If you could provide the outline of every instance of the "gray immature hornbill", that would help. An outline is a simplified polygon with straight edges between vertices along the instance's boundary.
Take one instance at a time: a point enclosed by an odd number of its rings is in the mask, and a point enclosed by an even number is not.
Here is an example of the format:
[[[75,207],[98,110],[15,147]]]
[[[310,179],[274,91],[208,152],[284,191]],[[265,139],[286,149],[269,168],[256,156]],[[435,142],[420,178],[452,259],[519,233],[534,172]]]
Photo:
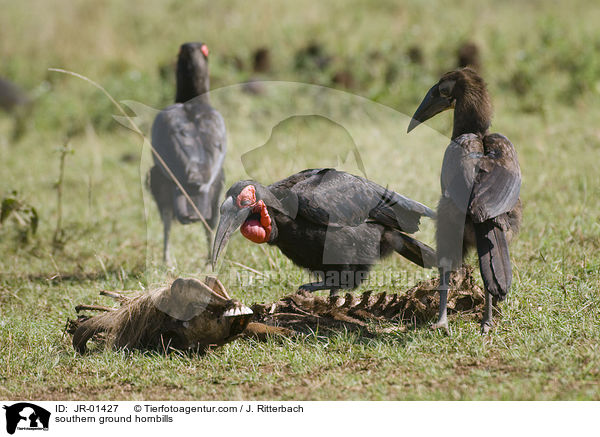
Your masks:
[[[216,233],[212,252],[214,265],[219,255],[234,231],[239,228],[243,236],[256,243],[266,243],[276,246],[296,264],[315,273],[320,281],[302,285],[302,289],[312,291],[329,289],[333,295],[340,289],[351,289],[357,287],[365,277],[374,263],[395,251],[416,264],[429,268],[435,266],[435,252],[431,248],[408,235],[417,231],[422,216],[434,217],[435,213],[424,205],[388,190],[366,179],[333,169],[309,169],[296,174],[266,187],[254,181],[241,181],[234,184],[228,191],[220,210],[221,217]]]
[[[520,200],[521,174],[515,148],[507,138],[499,134],[488,132],[491,121],[492,107],[486,86],[482,78],[472,69],[464,68],[447,73],[430,89],[413,116],[408,128],[408,133],[422,122],[447,109],[454,108],[454,119],[452,137],[443,159],[441,178],[442,194],[438,205],[436,234],[438,265],[440,273],[440,306],[438,322],[433,327],[448,330],[446,305],[450,273],[461,265],[462,259],[470,248],[477,247],[480,269],[486,291],[486,307],[481,324],[482,332],[487,333],[492,326],[492,306],[494,300],[504,300],[511,286],[512,274],[508,244],[518,232],[522,213]]]
[[[154,156],[155,166],[150,170],[149,179],[150,188],[159,210],[163,224],[164,237],[163,246],[163,260],[167,263],[169,256],[169,234],[173,215],[182,224],[204,221],[208,246],[210,251],[211,230],[218,219],[218,202],[224,181],[224,174],[222,166],[226,152],[226,132],[223,117],[210,105],[209,98],[208,46],[199,42],[181,44],[178,59],[176,73],[176,103],[168,107],[157,115],[152,127],[152,145],[193,202],[191,203],[159,160]]]

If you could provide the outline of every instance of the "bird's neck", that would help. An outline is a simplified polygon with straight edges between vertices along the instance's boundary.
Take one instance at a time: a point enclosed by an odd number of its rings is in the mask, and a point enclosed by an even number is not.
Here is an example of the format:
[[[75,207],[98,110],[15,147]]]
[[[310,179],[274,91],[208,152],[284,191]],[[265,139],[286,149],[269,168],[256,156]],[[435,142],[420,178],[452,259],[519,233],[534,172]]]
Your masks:
[[[196,99],[204,101],[205,103],[209,103],[209,81],[208,77],[203,78],[197,77],[178,77],[177,80],[176,97],[175,99],[176,103],[184,103],[192,99]]]
[[[469,133],[475,134],[484,137],[487,133],[491,124],[492,108],[486,91],[484,90],[479,92],[467,92],[464,98],[457,100],[454,112],[454,122],[453,126],[452,139],[454,139],[461,135]]]
[[[278,233],[278,229],[276,221],[275,222],[275,218],[272,214],[271,232],[268,240],[267,243],[271,245],[276,244],[279,235]]]

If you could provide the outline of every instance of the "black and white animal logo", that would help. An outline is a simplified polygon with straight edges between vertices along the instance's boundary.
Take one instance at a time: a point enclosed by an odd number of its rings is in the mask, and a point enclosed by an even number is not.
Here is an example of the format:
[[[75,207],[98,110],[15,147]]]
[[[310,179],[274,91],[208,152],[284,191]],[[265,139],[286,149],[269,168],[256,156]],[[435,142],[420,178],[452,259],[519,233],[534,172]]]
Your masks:
[[[48,430],[50,417],[50,412],[43,408],[31,403],[21,402],[23,403],[17,403],[10,406],[2,406],[6,411],[6,429],[9,434],[14,434],[17,429],[22,430]]]

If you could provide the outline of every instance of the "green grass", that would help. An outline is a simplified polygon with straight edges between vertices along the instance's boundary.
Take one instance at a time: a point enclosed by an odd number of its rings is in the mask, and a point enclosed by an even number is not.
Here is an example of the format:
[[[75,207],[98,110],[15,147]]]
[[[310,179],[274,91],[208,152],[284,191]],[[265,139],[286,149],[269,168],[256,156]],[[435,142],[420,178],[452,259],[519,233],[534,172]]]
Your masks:
[[[12,119],[0,113],[0,198],[15,190],[40,213],[37,235],[24,245],[12,221],[0,226],[0,397],[10,399],[297,399],[428,400],[599,399],[600,338],[600,129],[597,123],[600,114],[599,9],[593,1],[519,2],[419,2],[327,2],[149,2],[142,8],[110,0],[99,2],[37,1],[25,9],[17,2],[0,2],[0,75],[12,79],[38,96],[26,133],[17,143],[11,139]],[[325,114],[348,130],[361,155],[369,178],[434,207],[439,193],[439,171],[451,124],[451,114],[444,114],[406,136],[407,119],[439,74],[454,67],[456,47],[468,38],[481,46],[484,72],[496,108],[493,129],[508,136],[517,148],[523,173],[524,220],[519,238],[513,243],[514,285],[493,333],[481,338],[477,324],[465,317],[452,320],[453,336],[445,337],[424,328],[367,339],[349,333],[270,342],[238,341],[203,356],[113,351],[77,356],[62,328],[78,303],[103,302],[97,294],[100,289],[143,289],[180,275],[205,273],[206,246],[201,226],[175,226],[171,245],[178,265],[170,270],[160,265],[161,227],[156,209],[143,183],[150,159],[140,139],[111,119],[118,112],[100,92],[79,79],[46,71],[50,67],[66,68],[92,77],[120,100],[135,100],[156,108],[169,104],[173,94],[173,76],[168,71],[181,41],[202,40],[210,46],[213,104],[224,114],[228,129],[227,184],[247,176],[239,156],[266,143],[275,124],[291,114]],[[218,271],[231,295],[247,303],[271,301],[292,291],[307,276],[274,248],[252,245],[236,234],[224,257],[281,278],[263,281],[224,260]],[[252,170],[266,180],[328,160],[326,138],[339,138],[320,125],[298,131],[305,154],[283,151]],[[356,78],[355,94],[288,83],[270,83],[267,94],[257,97],[242,93],[236,84],[253,76],[248,67],[253,49],[269,46],[274,69],[264,79],[330,86],[334,71],[349,68]],[[360,289],[398,292],[434,272],[422,272],[394,256],[376,267],[373,278],[399,271],[393,281],[376,280]],[[317,39],[335,58],[326,72],[294,70],[294,51]],[[68,136],[75,153],[67,156],[63,198],[64,247],[51,246],[57,211],[55,183],[58,177],[60,147]],[[423,50],[424,64],[412,64],[405,52],[415,44]],[[427,222],[418,237],[432,244],[434,225]],[[247,64],[243,72],[233,68],[233,55]],[[356,163],[350,159],[341,166],[356,173]],[[397,75],[385,81],[390,67]]]

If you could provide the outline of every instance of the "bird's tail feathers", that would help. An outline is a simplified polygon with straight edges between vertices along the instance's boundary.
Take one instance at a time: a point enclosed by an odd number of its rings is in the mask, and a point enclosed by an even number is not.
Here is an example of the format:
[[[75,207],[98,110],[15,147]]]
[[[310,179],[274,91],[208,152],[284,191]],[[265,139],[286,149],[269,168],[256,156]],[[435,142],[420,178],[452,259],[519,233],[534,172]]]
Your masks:
[[[509,250],[505,232],[502,228],[495,224],[491,219],[482,223],[475,223],[475,229],[477,246],[481,275],[486,289],[494,296],[501,300],[505,298],[510,288],[512,279],[512,271]]]
[[[391,240],[391,244],[395,251],[412,262],[424,268],[432,268],[437,265],[436,254],[435,250],[423,243],[401,232],[395,231]]]

